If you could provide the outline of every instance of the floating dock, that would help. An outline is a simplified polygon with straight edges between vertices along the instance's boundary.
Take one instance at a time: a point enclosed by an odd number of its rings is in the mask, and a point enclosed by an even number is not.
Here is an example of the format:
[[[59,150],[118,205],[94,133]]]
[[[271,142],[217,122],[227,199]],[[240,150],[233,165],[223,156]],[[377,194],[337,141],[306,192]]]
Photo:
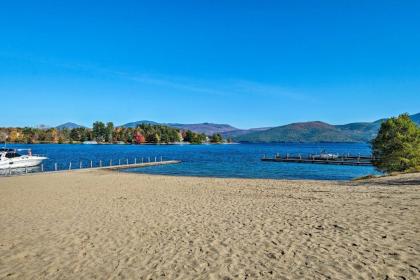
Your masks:
[[[297,163],[318,164],[344,165],[353,166],[372,166],[374,161],[377,160],[372,156],[355,156],[345,155],[339,156],[332,158],[322,158],[315,156],[311,155],[305,156],[297,155],[299,156],[291,156],[287,155],[282,157],[282,156],[278,154],[271,158],[264,155],[261,159],[262,161],[273,162]]]

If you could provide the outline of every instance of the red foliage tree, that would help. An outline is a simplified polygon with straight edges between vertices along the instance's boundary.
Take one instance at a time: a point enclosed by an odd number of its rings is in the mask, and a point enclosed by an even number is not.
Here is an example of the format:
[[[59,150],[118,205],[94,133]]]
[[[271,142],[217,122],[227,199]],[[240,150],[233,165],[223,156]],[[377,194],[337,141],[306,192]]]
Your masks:
[[[139,132],[135,132],[134,139],[136,144],[141,144],[145,143],[145,137],[140,133]]]

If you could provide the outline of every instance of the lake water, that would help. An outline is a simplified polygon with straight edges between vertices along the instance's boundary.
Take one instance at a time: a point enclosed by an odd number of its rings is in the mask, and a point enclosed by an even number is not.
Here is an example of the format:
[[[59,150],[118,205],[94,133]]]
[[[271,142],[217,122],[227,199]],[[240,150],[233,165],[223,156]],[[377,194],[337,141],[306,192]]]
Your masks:
[[[160,155],[165,160],[182,160],[180,164],[131,169],[124,171],[141,173],[192,176],[229,177],[250,178],[293,179],[312,179],[345,180],[370,174],[378,174],[373,167],[327,165],[290,163],[261,162],[261,158],[264,154],[271,157],[277,153],[302,154],[318,153],[324,150],[333,153],[346,153],[368,155],[372,152],[367,144],[354,143],[324,143],[304,144],[298,143],[282,144],[244,144],[222,145],[87,145],[65,144],[8,144],[8,148],[31,148],[34,154],[46,155],[49,159],[44,162],[44,170],[53,170],[56,162],[59,169],[68,169],[70,161],[73,168],[78,168],[81,161],[83,167],[89,167],[91,159],[94,166],[98,166],[100,160],[107,165],[111,159],[115,165],[119,160],[125,164],[127,157],[132,164],[136,158],[138,163],[142,158],[146,161],[149,156],[153,162],[156,155],[160,161]]]

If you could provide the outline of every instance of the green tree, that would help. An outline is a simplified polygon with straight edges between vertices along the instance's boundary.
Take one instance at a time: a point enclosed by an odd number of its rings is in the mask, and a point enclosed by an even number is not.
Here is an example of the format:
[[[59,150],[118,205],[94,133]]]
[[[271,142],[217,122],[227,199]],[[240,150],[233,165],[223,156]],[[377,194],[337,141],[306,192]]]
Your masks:
[[[70,140],[71,142],[75,141],[77,142],[81,141],[81,137],[80,130],[77,128],[73,128],[72,130],[71,128],[70,135]]]
[[[420,129],[410,118],[408,114],[403,114],[396,118],[392,118],[382,123],[381,127],[377,136],[372,142],[373,155],[380,160],[374,163],[379,170],[386,172],[420,170]]]
[[[218,133],[216,133],[212,135],[210,139],[210,142],[213,143],[222,143],[223,139],[221,135]]]
[[[124,140],[123,141],[127,143],[132,143],[133,141],[133,129],[131,128],[126,128],[124,131],[123,138]]]
[[[105,132],[105,141],[112,144],[113,140],[114,124],[112,122],[108,122],[106,125]]]
[[[78,127],[80,128],[75,128],[71,129],[69,137],[71,142],[75,141],[76,142],[81,142],[89,140],[89,131],[87,128],[83,127]]]
[[[105,124],[102,122],[96,121],[98,122],[93,123],[93,127],[92,131],[93,137],[97,142],[104,142],[106,138],[107,131],[106,130]]]
[[[160,143],[160,137],[158,133],[151,133],[147,135],[146,140],[148,143],[152,143],[156,144]]]
[[[185,133],[184,141],[188,142],[192,144],[201,144],[206,141],[206,136],[203,134],[199,134],[195,133],[190,130],[187,130]]]

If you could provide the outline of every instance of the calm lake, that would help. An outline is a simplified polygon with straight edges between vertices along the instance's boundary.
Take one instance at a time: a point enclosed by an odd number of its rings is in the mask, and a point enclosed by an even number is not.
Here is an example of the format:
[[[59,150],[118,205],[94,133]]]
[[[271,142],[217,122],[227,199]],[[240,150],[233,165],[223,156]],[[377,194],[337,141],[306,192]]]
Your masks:
[[[312,179],[345,180],[369,174],[378,174],[373,167],[345,166],[309,164],[262,162],[260,159],[264,154],[271,157],[277,153],[301,154],[320,153],[323,149],[330,153],[346,153],[366,155],[370,155],[371,151],[368,144],[340,143],[316,143],[310,144],[295,143],[277,144],[244,144],[222,145],[87,145],[65,144],[7,144],[8,148],[31,148],[34,154],[41,154],[50,158],[44,162],[44,170],[53,170],[56,162],[59,169],[68,169],[70,161],[73,168],[79,168],[81,161],[83,167],[89,167],[91,159],[94,166],[98,166],[100,160],[107,165],[111,159],[115,165],[120,159],[123,164],[127,159],[133,164],[135,157],[138,163],[142,158],[146,161],[149,156],[153,162],[155,156],[164,160],[182,160],[180,164],[131,169],[125,172],[133,172],[155,174],[194,176],[227,177],[253,178],[292,179]]]

